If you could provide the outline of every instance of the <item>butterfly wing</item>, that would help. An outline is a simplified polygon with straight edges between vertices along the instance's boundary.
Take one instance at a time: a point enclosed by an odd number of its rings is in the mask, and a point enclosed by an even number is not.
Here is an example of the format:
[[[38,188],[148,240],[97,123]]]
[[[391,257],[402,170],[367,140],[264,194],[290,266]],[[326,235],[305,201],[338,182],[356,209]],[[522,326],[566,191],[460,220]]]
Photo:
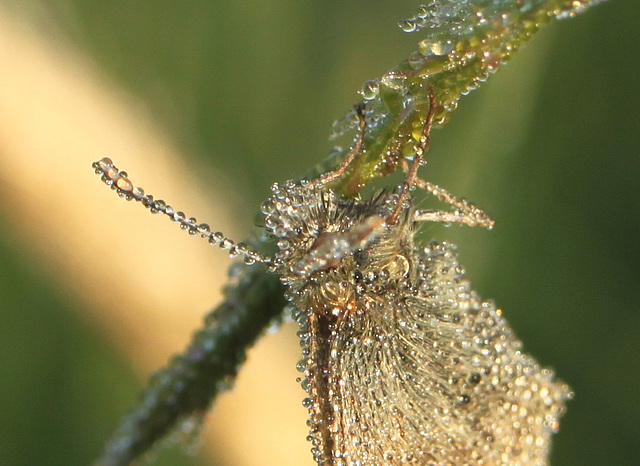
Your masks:
[[[452,249],[448,245],[434,244],[423,251],[415,251],[412,263],[418,268],[415,282],[400,292],[392,290],[380,296],[362,296],[356,309],[344,315],[330,342],[329,364],[325,367],[332,417],[330,433],[333,464],[499,464],[546,464],[551,435],[555,430],[570,392],[565,384],[555,381],[550,370],[542,369],[534,359],[520,352],[521,344],[495,306],[478,298],[463,277]]]

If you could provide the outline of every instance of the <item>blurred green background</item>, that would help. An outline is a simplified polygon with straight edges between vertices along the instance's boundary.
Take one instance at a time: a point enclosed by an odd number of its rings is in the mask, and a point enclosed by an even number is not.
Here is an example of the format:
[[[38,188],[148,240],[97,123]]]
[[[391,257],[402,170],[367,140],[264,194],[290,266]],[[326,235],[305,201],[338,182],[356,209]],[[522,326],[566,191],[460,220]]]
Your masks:
[[[469,277],[483,297],[495,299],[524,343],[526,349],[570,384],[576,393],[554,441],[552,465],[637,465],[640,440],[640,306],[637,299],[640,280],[640,29],[637,25],[640,6],[636,1],[610,1],[570,21],[556,22],[542,31],[486,85],[462,101],[449,126],[436,133],[423,176],[480,205],[498,222],[494,231],[427,226],[423,237],[456,242]],[[416,37],[402,33],[395,25],[396,20],[412,15],[419,2],[362,0],[132,2],[83,0],[1,1],[0,8],[32,24],[47,38],[65,41],[92,58],[104,75],[144,103],[159,126],[186,154],[195,171],[205,173],[213,167],[244,187],[239,225],[249,232],[254,212],[273,182],[298,177],[328,154],[331,123],[356,102],[359,85],[400,62],[415,47]],[[132,406],[139,388],[129,362],[121,359],[100,332],[82,321],[75,310],[10,238],[12,215],[3,211],[0,246],[0,465],[89,465],[122,414]],[[210,461],[174,449],[160,453],[154,464],[205,464]]]

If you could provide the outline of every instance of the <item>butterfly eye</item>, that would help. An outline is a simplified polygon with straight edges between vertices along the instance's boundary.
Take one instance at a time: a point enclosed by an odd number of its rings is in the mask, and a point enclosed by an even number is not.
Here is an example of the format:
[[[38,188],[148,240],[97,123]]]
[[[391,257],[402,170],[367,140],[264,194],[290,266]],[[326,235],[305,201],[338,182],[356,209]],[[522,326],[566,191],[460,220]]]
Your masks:
[[[365,267],[369,264],[370,260],[368,251],[364,249],[359,249],[355,251],[353,256],[357,266],[360,268],[364,268]]]

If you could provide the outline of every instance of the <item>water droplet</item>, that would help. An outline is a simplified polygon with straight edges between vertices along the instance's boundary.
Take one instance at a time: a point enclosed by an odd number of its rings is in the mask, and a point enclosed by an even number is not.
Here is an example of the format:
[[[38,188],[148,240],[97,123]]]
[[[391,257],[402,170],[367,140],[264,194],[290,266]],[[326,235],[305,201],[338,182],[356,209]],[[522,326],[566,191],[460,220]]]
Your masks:
[[[481,60],[483,65],[487,72],[494,73],[498,69],[501,64],[501,60],[499,55],[492,53],[489,51],[484,51]]]
[[[451,112],[455,110],[458,106],[458,100],[454,100],[452,101],[446,102],[443,104],[443,108],[448,112]]]
[[[416,16],[417,18],[421,18],[422,19],[427,18],[430,14],[429,7],[424,5],[421,5],[418,10],[418,14]]]
[[[413,19],[405,19],[407,20],[402,20],[398,22],[398,26],[405,32],[409,33],[413,32],[417,30],[417,25],[415,20]]]
[[[266,215],[271,213],[275,211],[275,204],[271,198],[268,199],[262,203],[261,208],[262,213]]]
[[[307,367],[307,361],[304,359],[302,359],[297,362],[296,368],[298,371],[299,372],[303,373],[306,371]]]
[[[362,87],[360,93],[363,97],[364,100],[368,101],[372,100],[376,98],[379,92],[379,83],[375,80],[371,80],[365,82]]]
[[[231,251],[234,246],[234,242],[228,238],[225,237],[220,244],[219,247],[224,250],[228,250]]]
[[[446,55],[450,52],[455,48],[455,44],[452,40],[438,41],[433,41],[426,39],[419,43],[419,50],[422,55],[427,56],[442,56]]]
[[[382,80],[382,84],[396,91],[406,91],[406,77],[394,71],[390,71],[383,76]]]
[[[134,191],[133,190],[134,186],[128,178],[126,178],[126,174],[123,173],[125,172],[121,172],[119,177],[116,181],[116,186],[123,191],[128,192]]]

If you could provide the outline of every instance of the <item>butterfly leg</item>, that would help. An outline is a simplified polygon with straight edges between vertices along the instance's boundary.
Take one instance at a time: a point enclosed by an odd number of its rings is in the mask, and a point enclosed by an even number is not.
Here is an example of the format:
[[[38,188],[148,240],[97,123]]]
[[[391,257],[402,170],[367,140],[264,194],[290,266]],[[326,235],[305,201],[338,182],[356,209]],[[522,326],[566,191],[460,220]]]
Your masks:
[[[357,156],[361,154],[365,131],[366,124],[364,114],[364,104],[360,104],[355,107],[356,114],[359,122],[358,127],[358,137],[353,147],[337,168],[334,170],[326,173],[315,180],[315,183],[321,184],[325,184],[343,176],[347,171],[349,166]]]
[[[429,94],[430,104],[426,119],[421,136],[416,147],[412,163],[408,166],[407,162],[403,162],[403,169],[406,174],[405,180],[400,190],[400,197],[395,209],[387,221],[390,224],[394,224],[397,220],[400,213],[404,207],[404,203],[408,197],[412,188],[417,185],[418,178],[417,174],[418,170],[422,163],[425,154],[429,149],[431,144],[430,133],[433,123],[437,103],[433,89],[429,89]]]
[[[444,189],[432,183],[417,177],[415,179],[415,185],[436,197],[441,201],[450,205],[456,210],[448,211],[418,210],[414,213],[414,221],[431,221],[447,223],[454,223],[465,224],[469,226],[478,226],[490,229],[494,226],[495,222],[482,210],[465,200],[454,196]],[[405,171],[411,168],[406,163],[403,166]]]

